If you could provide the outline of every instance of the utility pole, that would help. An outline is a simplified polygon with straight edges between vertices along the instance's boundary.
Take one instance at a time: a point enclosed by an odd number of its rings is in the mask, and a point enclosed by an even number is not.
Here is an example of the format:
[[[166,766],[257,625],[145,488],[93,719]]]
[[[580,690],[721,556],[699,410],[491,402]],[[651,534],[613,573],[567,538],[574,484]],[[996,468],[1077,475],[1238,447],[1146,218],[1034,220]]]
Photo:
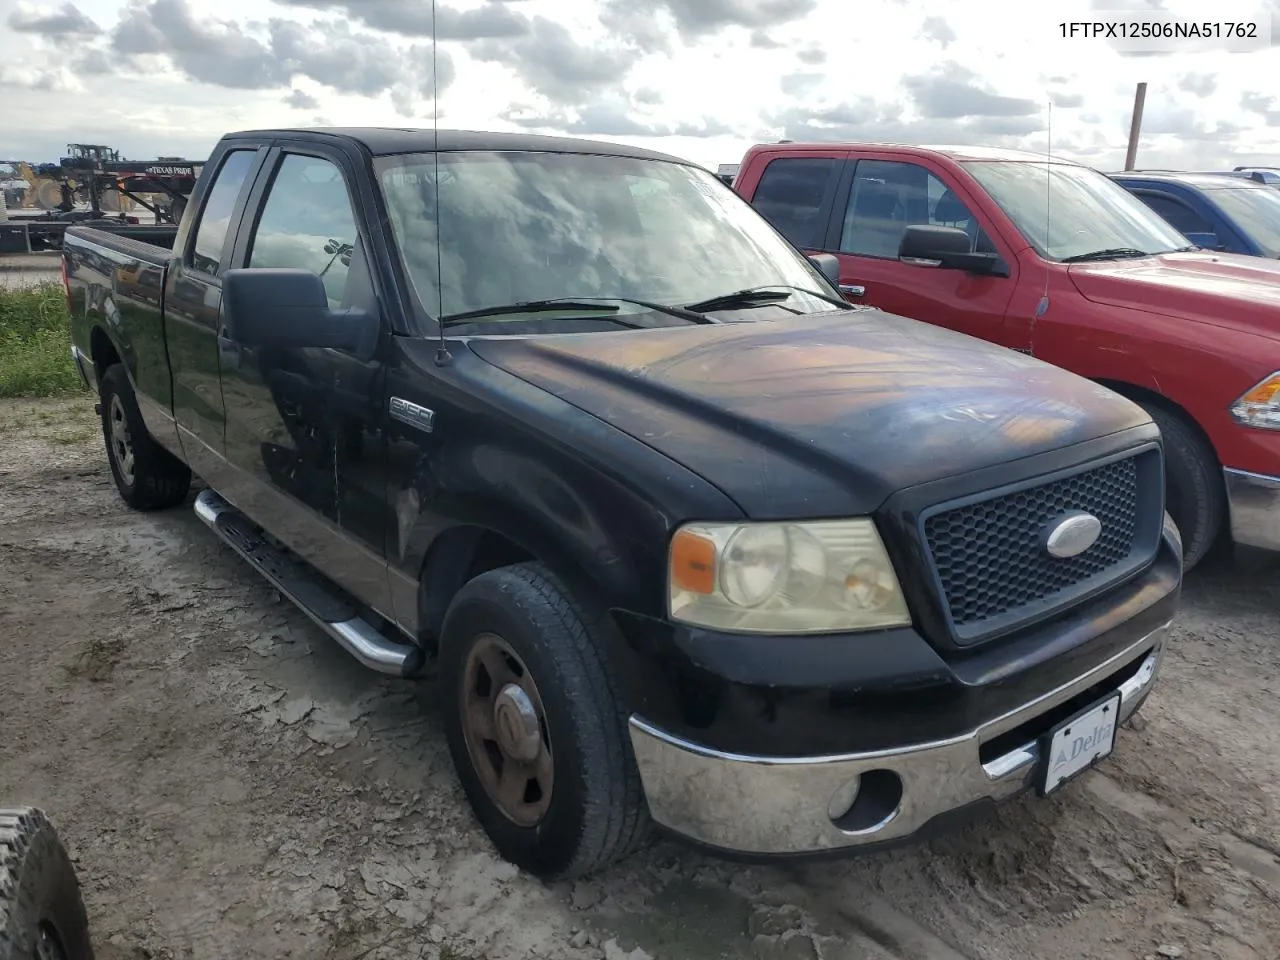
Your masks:
[[[1138,82],[1136,89],[1126,158],[1124,170],[1129,171],[1135,169],[1136,157],[1144,108],[1147,85],[1147,82]]]

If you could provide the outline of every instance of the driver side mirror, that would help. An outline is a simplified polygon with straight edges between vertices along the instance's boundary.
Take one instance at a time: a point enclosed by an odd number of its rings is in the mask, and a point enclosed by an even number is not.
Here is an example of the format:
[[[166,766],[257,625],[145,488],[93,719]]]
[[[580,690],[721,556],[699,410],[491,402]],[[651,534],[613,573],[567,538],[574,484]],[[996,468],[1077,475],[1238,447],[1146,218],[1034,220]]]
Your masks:
[[[322,278],[309,270],[280,268],[239,268],[227,270],[223,276],[220,314],[221,338],[249,347],[334,349],[349,353],[367,363],[375,354],[380,332],[380,317],[374,312],[352,308],[337,310],[330,309]]]
[[[928,266],[962,270],[969,273],[984,275],[998,274],[1007,275],[1007,271],[996,269],[1004,265],[997,253],[970,253],[971,241],[968,233],[959,228],[924,224],[914,224],[906,227],[901,238],[898,256],[900,260],[919,266]]]
[[[840,283],[839,270],[839,261],[837,257],[827,252],[808,256],[809,261],[815,266],[834,287],[838,288]]]

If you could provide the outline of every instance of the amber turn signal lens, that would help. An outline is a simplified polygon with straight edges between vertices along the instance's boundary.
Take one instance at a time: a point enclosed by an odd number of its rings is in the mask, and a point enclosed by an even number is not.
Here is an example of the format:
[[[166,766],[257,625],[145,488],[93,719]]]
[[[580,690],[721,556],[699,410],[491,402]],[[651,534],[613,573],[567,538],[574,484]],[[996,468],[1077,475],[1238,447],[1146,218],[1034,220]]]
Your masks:
[[[1253,405],[1267,405],[1273,403],[1280,392],[1280,376],[1274,375],[1256,386],[1241,397],[1237,403]]]
[[[716,572],[716,546],[712,540],[686,530],[681,530],[673,537],[670,558],[670,575],[672,584],[679,589],[706,595],[714,592]]]

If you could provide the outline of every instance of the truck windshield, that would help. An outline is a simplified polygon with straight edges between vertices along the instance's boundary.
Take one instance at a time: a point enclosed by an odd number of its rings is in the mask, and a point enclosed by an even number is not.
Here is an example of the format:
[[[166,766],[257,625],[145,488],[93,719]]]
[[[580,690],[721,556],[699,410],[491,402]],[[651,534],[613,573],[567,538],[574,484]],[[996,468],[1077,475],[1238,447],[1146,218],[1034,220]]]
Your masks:
[[[1272,187],[1240,187],[1214,188],[1209,195],[1227,216],[1234,220],[1263,250],[1265,256],[1280,257],[1280,192]]]
[[[1190,248],[1190,242],[1137,198],[1104,175],[1084,166],[1003,161],[966,162],[967,170],[1004,211],[1035,250],[1048,259],[1060,261],[1113,256],[1139,256]]]
[[[646,312],[636,301],[667,305],[695,304],[749,288],[773,286],[789,290],[761,303],[785,301],[785,310],[802,312],[831,311],[833,304],[803,291],[838,297],[819,271],[740,198],[710,173],[678,163],[626,157],[542,152],[485,152],[397,155],[376,160],[376,171],[401,257],[423,310],[432,317],[447,317],[495,308],[558,299],[630,298],[630,304],[613,299],[612,311]],[[655,322],[687,323],[674,314],[654,314]],[[580,329],[581,311],[576,312],[574,329]],[[617,322],[599,328],[619,330]]]

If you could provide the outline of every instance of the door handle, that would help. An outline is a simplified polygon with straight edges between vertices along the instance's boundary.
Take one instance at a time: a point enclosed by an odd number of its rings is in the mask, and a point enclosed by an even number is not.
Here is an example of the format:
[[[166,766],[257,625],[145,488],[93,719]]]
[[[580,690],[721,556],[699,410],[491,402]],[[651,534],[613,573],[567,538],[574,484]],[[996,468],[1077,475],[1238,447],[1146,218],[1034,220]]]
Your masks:
[[[241,369],[242,349],[240,343],[228,337],[221,331],[217,339],[221,364],[232,369]]]
[[[865,286],[854,284],[840,284],[839,289],[841,293],[849,296],[860,297],[864,296],[866,291]]]

